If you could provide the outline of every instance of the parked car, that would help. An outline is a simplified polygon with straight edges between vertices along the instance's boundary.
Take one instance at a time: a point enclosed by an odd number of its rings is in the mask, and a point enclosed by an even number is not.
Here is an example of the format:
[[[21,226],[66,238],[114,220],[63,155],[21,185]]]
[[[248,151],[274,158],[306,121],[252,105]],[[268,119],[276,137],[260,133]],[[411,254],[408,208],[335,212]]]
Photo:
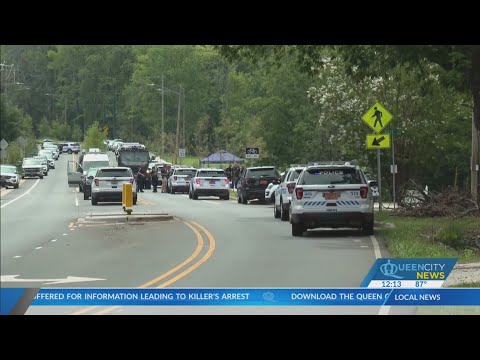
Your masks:
[[[375,180],[368,180],[368,183],[371,190],[374,202],[378,202],[379,197],[379,193],[378,182]]]
[[[229,181],[223,169],[207,168],[201,168],[196,171],[194,178],[190,180],[189,197],[190,198],[197,201],[199,196],[217,196],[224,200],[229,200],[229,196],[230,192],[229,187]]]
[[[0,182],[1,186],[6,188],[9,186],[14,187],[12,188],[17,189],[19,188],[20,180],[20,175],[18,170],[16,166],[15,165],[7,164],[1,164],[0,171]]]
[[[70,154],[74,153],[77,154],[80,152],[80,144],[76,142],[67,142],[63,144],[62,149],[62,153],[66,153]]]
[[[55,159],[54,159],[52,151],[48,149],[43,149],[38,152],[38,156],[44,156],[47,158],[48,164],[49,169],[55,169]]]
[[[240,176],[237,186],[237,193],[238,203],[247,204],[248,200],[256,199],[261,200],[265,200],[265,190],[270,182],[278,184],[280,176],[274,166],[260,166],[258,167],[252,167],[246,168]]]
[[[45,162],[41,159],[35,158],[24,158],[22,164],[22,172],[21,176],[23,180],[26,177],[38,177],[43,180],[44,172],[44,167],[43,162]]]
[[[44,176],[48,176],[48,173],[50,168],[49,164],[48,159],[45,155],[36,155],[38,156],[33,156],[33,158],[40,160],[42,165],[43,173]]]
[[[79,185],[81,193],[82,191],[84,195],[84,200],[86,200],[90,199],[92,187],[92,183],[95,176],[97,172],[97,168],[91,167],[88,171],[86,175],[82,175],[82,181],[80,185]]]
[[[301,172],[302,172],[306,165],[299,165],[290,167],[282,178],[276,192],[274,207],[274,218],[281,218],[282,221],[287,221],[289,218],[289,209],[296,184],[298,178]]]
[[[367,235],[373,235],[374,227],[374,215],[373,198],[366,178],[361,169],[353,165],[329,164],[331,165],[315,165],[304,168],[297,181],[292,197],[289,214],[293,236],[302,236],[304,232],[310,229],[326,227],[333,228],[343,227],[354,228],[360,228]]]
[[[133,199],[133,205],[136,205],[137,201],[137,189],[134,175],[131,168],[125,167],[102,167],[97,169],[96,175],[94,176],[91,188],[91,201],[92,205],[96,205],[100,202],[110,201],[115,202],[122,202],[122,197],[123,183],[132,183]]]
[[[167,184],[167,192],[173,194],[177,192],[182,192],[189,193],[190,183],[191,179],[196,175],[196,168],[190,167],[178,167],[173,170],[171,175],[169,176]]]

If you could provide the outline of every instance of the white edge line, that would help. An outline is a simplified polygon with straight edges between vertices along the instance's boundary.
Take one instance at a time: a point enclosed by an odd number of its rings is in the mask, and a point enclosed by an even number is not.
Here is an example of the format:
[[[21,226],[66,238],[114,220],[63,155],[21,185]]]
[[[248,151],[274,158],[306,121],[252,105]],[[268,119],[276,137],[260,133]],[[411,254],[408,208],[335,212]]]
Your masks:
[[[381,258],[383,258],[382,257],[378,242],[375,236],[374,235],[370,235],[370,238],[372,242],[376,259]],[[378,315],[388,315],[391,307],[389,306],[384,306],[382,305],[379,310]]]
[[[16,198],[15,198],[4,204],[0,207],[1,208],[3,208],[10,204],[26,195],[39,183],[40,179],[37,179],[33,186],[24,193]]]
[[[77,195],[75,192],[75,203],[78,208],[79,205]]]

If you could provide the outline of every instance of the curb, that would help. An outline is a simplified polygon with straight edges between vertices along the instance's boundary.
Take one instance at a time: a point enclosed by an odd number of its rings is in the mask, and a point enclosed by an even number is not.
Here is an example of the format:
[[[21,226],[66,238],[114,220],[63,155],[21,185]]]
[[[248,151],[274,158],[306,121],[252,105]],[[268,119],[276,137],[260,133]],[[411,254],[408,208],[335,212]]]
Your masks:
[[[90,223],[94,222],[109,223],[115,223],[142,222],[158,222],[171,220],[175,219],[173,215],[165,214],[133,214],[129,215],[111,214],[100,214],[96,215],[92,214],[91,215],[78,219],[78,223]]]

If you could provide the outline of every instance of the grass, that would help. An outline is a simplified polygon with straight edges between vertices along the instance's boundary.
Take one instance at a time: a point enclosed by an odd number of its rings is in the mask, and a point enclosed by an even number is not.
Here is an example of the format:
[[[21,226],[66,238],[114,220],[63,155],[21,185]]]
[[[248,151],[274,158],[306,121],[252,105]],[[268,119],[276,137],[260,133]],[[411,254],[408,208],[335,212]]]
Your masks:
[[[454,285],[450,286],[452,287],[467,288],[471,287],[472,288],[480,288],[480,282],[469,282],[465,283],[461,283]]]
[[[399,217],[393,216],[386,212],[375,212],[375,221],[394,223],[395,228],[383,228],[382,233],[385,237],[386,244],[389,251],[393,257],[404,258],[413,258],[430,257],[434,258],[445,257],[447,258],[452,257],[458,258],[460,263],[471,262],[480,262],[480,250],[465,246],[465,241],[470,233],[476,230],[480,229],[480,218],[462,218],[453,220],[449,218],[417,218]]]

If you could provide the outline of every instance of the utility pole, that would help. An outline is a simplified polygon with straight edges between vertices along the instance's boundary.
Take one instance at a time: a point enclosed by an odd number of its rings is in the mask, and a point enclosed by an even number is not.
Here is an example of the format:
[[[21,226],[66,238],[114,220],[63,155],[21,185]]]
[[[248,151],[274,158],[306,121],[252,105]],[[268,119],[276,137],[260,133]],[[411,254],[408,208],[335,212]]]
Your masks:
[[[164,75],[162,75],[162,79],[161,98],[161,158],[164,159],[164,153],[165,149],[164,140],[165,135],[164,132]]]
[[[182,123],[183,127],[182,136],[182,148],[186,149],[185,138],[185,114],[186,110],[185,97],[185,89],[183,89],[183,102]]]
[[[67,123],[67,99],[65,96],[65,105],[64,118],[65,126]]]
[[[474,120],[474,111],[472,111],[472,137],[471,160],[471,191],[472,197],[477,203],[479,202],[478,185],[478,179],[479,165],[480,167],[479,160],[479,133],[476,127]]]
[[[175,164],[177,159],[179,149],[179,145],[180,125],[180,121],[181,107],[182,87],[180,84],[180,88],[178,106],[177,118],[176,131],[175,150],[175,156],[174,154]]]

